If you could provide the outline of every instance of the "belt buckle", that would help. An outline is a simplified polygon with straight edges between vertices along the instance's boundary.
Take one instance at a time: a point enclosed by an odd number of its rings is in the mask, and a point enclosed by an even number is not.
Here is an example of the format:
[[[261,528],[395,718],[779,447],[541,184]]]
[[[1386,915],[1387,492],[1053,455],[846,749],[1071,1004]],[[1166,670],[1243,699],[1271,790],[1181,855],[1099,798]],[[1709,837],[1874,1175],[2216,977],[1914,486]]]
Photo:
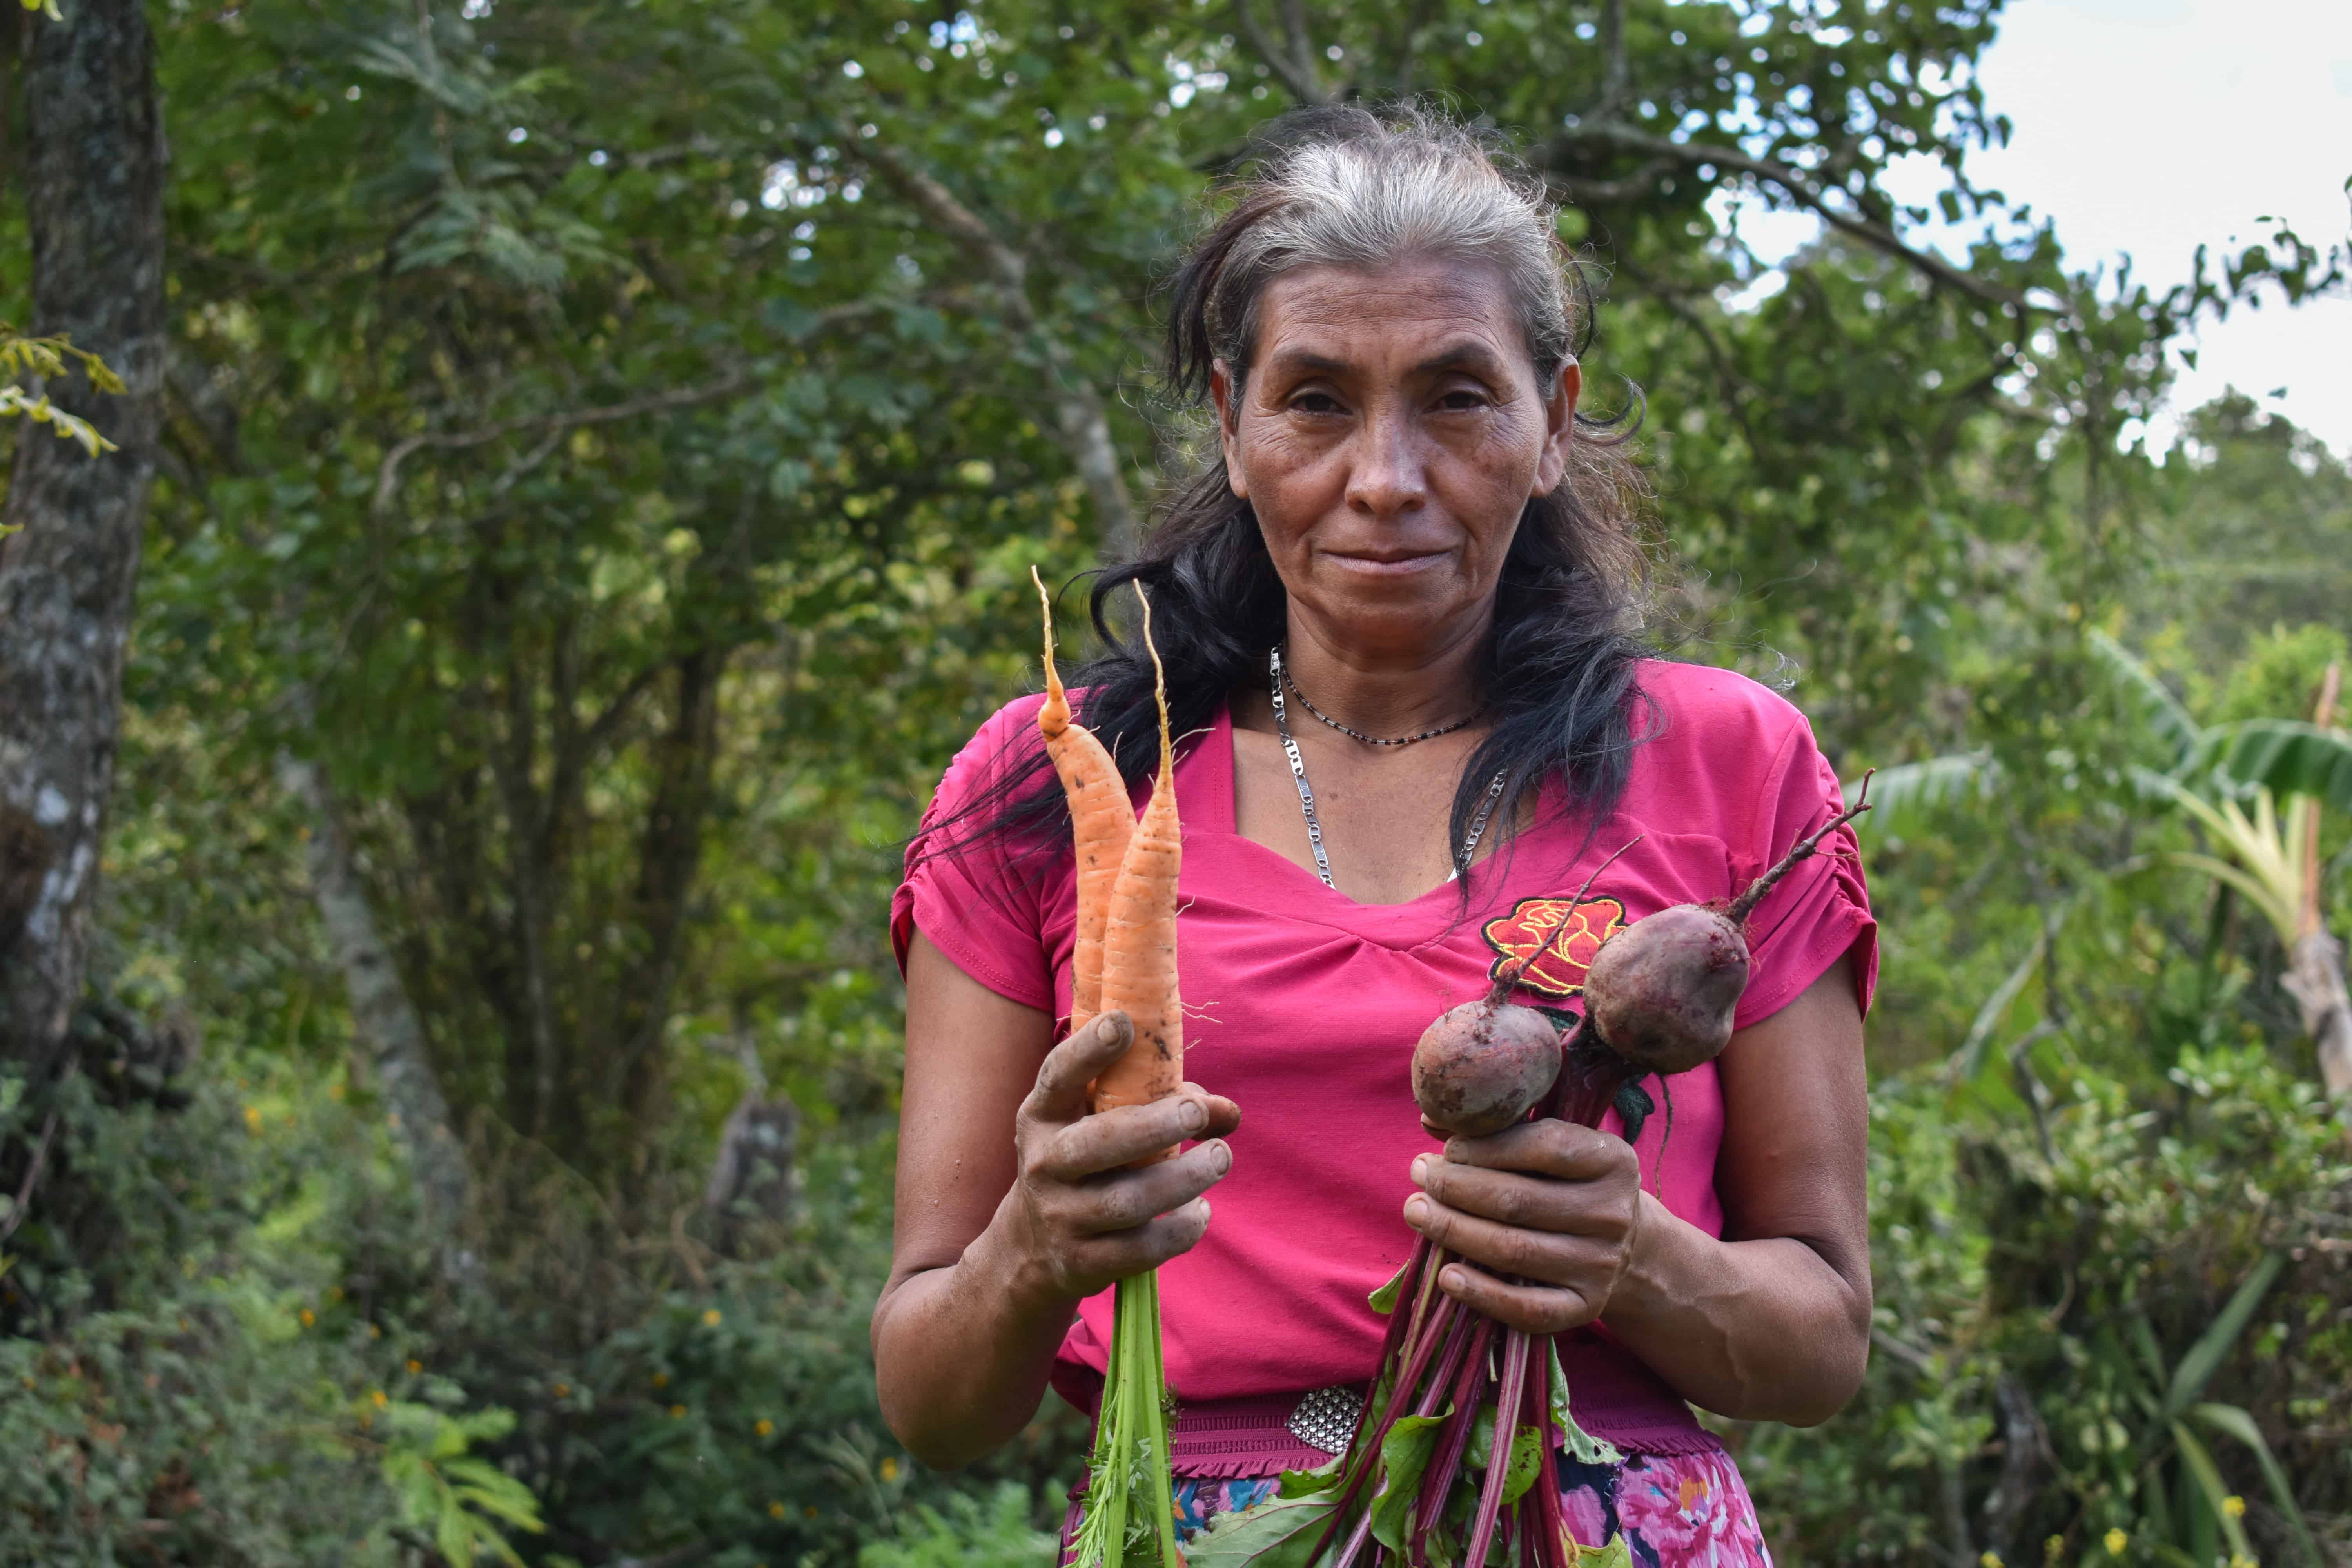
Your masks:
[[[1345,1450],[1359,1424],[1363,1407],[1363,1396],[1350,1386],[1336,1385],[1308,1392],[1299,1401],[1287,1418],[1286,1428],[1305,1445],[1335,1457]]]

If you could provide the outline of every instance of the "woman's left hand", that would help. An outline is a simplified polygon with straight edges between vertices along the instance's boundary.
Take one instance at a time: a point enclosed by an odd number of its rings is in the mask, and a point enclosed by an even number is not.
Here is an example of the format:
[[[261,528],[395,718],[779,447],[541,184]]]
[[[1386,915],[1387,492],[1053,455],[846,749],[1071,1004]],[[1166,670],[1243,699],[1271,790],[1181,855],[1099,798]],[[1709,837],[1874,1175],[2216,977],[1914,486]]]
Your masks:
[[[1416,1156],[1412,1173],[1423,1191],[1407,1199],[1403,1216],[1414,1229],[1458,1257],[1441,1269],[1438,1284],[1447,1294],[1512,1328],[1549,1334],[1586,1324],[1602,1314],[1614,1290],[1633,1265],[1642,1240],[1644,1208],[1639,1158],[1624,1140],[1557,1120],[1538,1120],[1483,1138],[1453,1138],[1442,1153]]]

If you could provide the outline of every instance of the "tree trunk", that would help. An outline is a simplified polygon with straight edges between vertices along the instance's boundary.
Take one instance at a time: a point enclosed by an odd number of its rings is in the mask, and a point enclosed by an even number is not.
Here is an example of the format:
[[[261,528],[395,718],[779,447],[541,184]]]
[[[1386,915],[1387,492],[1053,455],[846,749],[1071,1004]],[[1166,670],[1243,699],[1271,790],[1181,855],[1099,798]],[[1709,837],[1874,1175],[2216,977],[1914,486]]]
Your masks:
[[[2314,799],[2307,812],[2303,858],[2303,904],[2299,912],[2297,939],[2291,949],[2289,968],[2280,983],[2298,1002],[2306,1035],[2314,1041],[2323,1087],[2342,1117],[2352,1122],[2352,997],[2347,997],[2343,947],[2323,924],[2322,872],[2319,850],[2319,804]],[[2314,725],[2325,730],[2331,726],[2340,689],[2341,666],[2332,662],[2326,671],[2314,712]]]
[[[2289,970],[2281,982],[2299,1004],[2305,1030],[2314,1042],[2321,1078],[2326,1092],[2346,1114],[2352,1115],[2352,996],[2347,996],[2343,945],[2323,929],[2306,933],[2294,944]]]
[[[24,427],[0,522],[16,531],[0,540],[0,1057],[22,1062],[37,1079],[53,1076],[65,1056],[68,1020],[82,990],[90,912],[119,734],[121,684],[148,489],[155,460],[164,361],[163,140],[152,76],[152,42],[142,0],[78,0],[63,23],[26,16],[27,50],[19,79],[30,136],[19,157],[32,246],[33,334],[68,334],[77,347],[98,353],[127,384],[122,395],[100,395],[79,370],[46,389],[56,405],[89,420],[121,448],[94,459],[36,425]]]
[[[281,752],[277,763],[280,785],[305,808],[310,820],[308,858],[315,902],[345,983],[355,1031],[369,1057],[394,1132],[407,1155],[432,1234],[448,1248],[453,1265],[462,1264],[464,1256],[454,1249],[468,1208],[469,1175],[429,1053],[423,1024],[403,984],[392,953],[381,935],[331,787],[316,764]]]

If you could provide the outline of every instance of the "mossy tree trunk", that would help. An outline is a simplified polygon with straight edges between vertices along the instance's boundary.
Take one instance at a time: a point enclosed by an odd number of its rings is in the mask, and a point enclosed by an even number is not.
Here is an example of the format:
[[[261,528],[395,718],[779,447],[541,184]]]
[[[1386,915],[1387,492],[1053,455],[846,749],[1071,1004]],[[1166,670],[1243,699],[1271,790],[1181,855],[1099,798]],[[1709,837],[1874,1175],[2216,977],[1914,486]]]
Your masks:
[[[152,37],[141,0],[78,0],[62,23],[22,14],[24,47],[18,82],[27,135],[16,159],[32,243],[33,334],[65,334],[119,373],[128,390],[104,396],[78,371],[46,388],[55,404],[91,422],[121,449],[94,458],[34,425],[22,430],[0,523],[9,531],[0,542],[0,1058],[17,1061],[37,1080],[52,1078],[65,1063],[68,1021],[82,990],[104,816],[115,764],[123,663],[159,422],[164,339],[163,192],[165,155],[153,79]]]

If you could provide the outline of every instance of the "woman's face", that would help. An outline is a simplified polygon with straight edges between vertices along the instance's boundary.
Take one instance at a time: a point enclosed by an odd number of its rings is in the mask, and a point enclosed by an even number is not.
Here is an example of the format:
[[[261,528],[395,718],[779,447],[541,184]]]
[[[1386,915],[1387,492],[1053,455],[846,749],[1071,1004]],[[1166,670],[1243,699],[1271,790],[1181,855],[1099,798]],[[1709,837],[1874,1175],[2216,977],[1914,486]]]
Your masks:
[[[1315,636],[1361,655],[1412,658],[1484,633],[1502,566],[1526,502],[1560,482],[1580,383],[1572,361],[1549,386],[1538,384],[1501,274],[1488,265],[1428,260],[1367,271],[1323,266],[1282,274],[1261,295],[1255,362],[1237,395],[1229,366],[1220,361],[1212,380],[1230,486],[1252,504],[1296,615],[1306,615]]]

